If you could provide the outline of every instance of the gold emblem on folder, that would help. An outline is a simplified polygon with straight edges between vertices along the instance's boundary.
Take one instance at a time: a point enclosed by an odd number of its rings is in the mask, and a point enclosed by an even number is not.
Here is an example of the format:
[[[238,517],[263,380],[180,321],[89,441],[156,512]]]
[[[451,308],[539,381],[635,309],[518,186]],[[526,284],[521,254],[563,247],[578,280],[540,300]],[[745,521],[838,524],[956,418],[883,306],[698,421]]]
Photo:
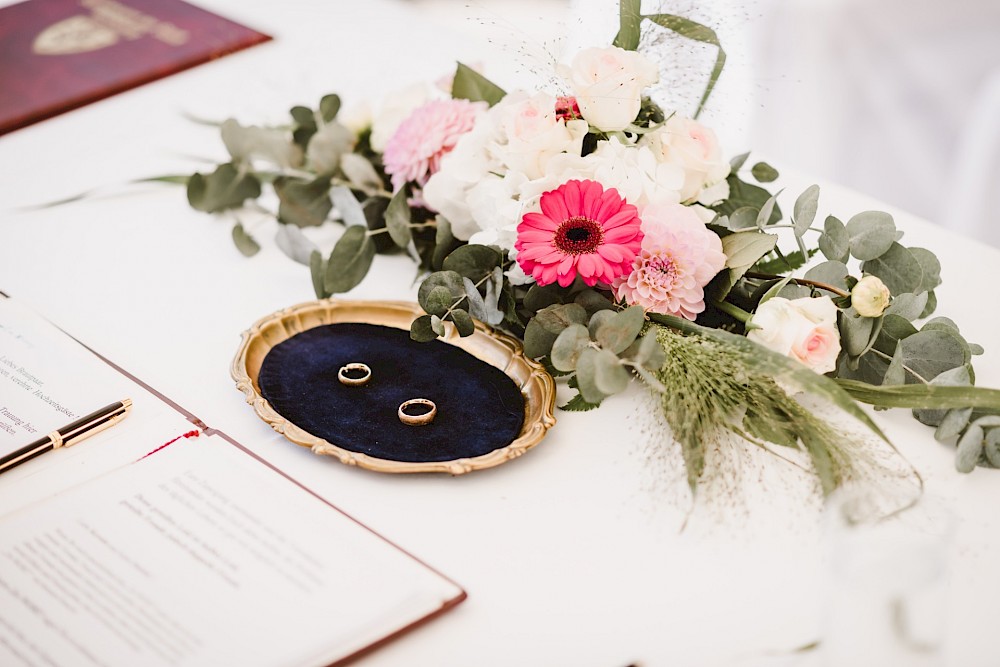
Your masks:
[[[81,15],[65,19],[48,27],[37,36],[33,44],[33,52],[40,55],[67,55],[95,51],[112,45],[118,42],[120,36],[113,30],[90,17]]]
[[[116,0],[81,0],[80,5],[91,13],[73,16],[62,20],[44,29],[34,40],[32,49],[35,54],[52,56],[77,54],[95,51],[114,45],[122,39],[133,40],[149,35],[162,42],[176,47],[188,41],[188,32],[173,24],[159,20],[154,17],[129,7]]]

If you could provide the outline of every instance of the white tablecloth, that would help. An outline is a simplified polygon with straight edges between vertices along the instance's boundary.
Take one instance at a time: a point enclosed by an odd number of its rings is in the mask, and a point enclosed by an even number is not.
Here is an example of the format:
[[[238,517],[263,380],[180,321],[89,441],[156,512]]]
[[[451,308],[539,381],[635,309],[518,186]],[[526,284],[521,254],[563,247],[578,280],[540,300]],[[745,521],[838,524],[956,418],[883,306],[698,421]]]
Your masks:
[[[677,500],[680,472],[649,464],[649,424],[637,388],[590,413],[559,413],[559,423],[536,449],[510,464],[461,477],[379,475],[322,459],[284,440],[256,418],[228,377],[228,367],[242,331],[261,316],[313,297],[307,271],[275,250],[266,224],[257,231],[265,248],[252,260],[240,256],[230,241],[230,224],[189,209],[181,188],[152,186],[103,194],[73,205],[27,212],[19,207],[147,175],[190,172],[199,167],[189,156],[225,158],[216,131],[182,118],[182,112],[220,119],[233,114],[245,122],[279,119],[293,103],[315,104],[323,93],[339,91],[346,102],[448,71],[456,57],[468,61],[483,55],[482,46],[419,30],[419,21],[394,3],[241,3],[212,0],[202,4],[275,35],[277,40],[0,138],[0,288],[35,308],[86,343],[451,577],[466,588],[470,598],[456,609],[361,660],[362,665],[508,666],[573,666],[773,664],[777,653],[816,640],[821,627],[823,572],[819,507],[806,503],[795,484],[769,484],[767,493],[723,498],[677,531],[686,506]],[[1000,665],[994,638],[1000,597],[1000,524],[996,516],[999,474],[988,469],[961,476],[953,468],[953,448],[938,443],[903,410],[875,417],[927,481],[927,489],[954,507],[960,518],[950,590],[949,664],[964,667]],[[938,253],[944,267],[940,312],[960,322],[969,340],[985,344],[988,353],[976,360],[979,384],[1000,386],[1000,353],[994,335],[1000,324],[988,280],[1000,262],[1000,252],[949,233],[900,211],[893,211],[909,245],[923,245]],[[413,265],[401,257],[378,257],[373,272],[350,298],[412,298]],[[847,216],[880,204],[835,186],[824,186],[820,211]],[[514,81],[512,67],[490,67],[498,82]],[[786,473],[774,462],[765,468],[765,481]],[[793,194],[807,181],[791,178],[785,183]],[[759,488],[754,467],[745,480],[750,490]],[[58,477],[38,480],[58,489]]]

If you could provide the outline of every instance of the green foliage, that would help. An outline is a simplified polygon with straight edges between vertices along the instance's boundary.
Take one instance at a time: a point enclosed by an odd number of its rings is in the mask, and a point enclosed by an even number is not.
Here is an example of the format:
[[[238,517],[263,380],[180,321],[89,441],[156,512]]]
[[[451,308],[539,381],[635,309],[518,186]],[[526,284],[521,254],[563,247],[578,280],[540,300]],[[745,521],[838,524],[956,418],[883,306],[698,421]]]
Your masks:
[[[619,0],[620,28],[614,40],[613,45],[626,50],[636,50],[640,41],[641,5],[641,0]]]
[[[248,234],[239,222],[232,229],[232,238],[238,250],[246,257],[250,257],[258,253],[261,245]]]
[[[330,197],[331,184],[329,177],[320,176],[311,181],[291,177],[281,176],[274,180],[273,186],[279,200],[278,221],[299,227],[319,226],[325,222],[334,205]]]
[[[751,169],[751,173],[756,180],[761,183],[769,183],[775,181],[779,176],[779,172],[770,165],[764,162],[757,162]]]
[[[399,248],[406,248],[412,240],[411,221],[412,214],[407,201],[406,187],[402,187],[396,192],[391,199],[385,212],[385,225],[392,240]]]
[[[485,101],[489,106],[493,106],[505,96],[505,91],[471,68],[459,62],[454,77],[452,87],[452,97],[459,99],[466,99],[474,102],[479,101]]]
[[[261,195],[261,183],[253,174],[243,172],[231,163],[220,164],[211,174],[194,173],[189,179],[187,185],[187,196],[189,204],[196,210],[209,213],[216,213],[229,209],[241,207],[247,199],[255,199]]]
[[[367,227],[352,226],[347,228],[335,246],[328,260],[324,283],[325,292],[332,294],[348,292],[359,284],[367,274],[376,253],[375,245],[368,233]]]
[[[716,60],[705,89],[693,117],[698,118],[711,94],[726,64],[727,56],[714,30],[706,26],[681,16],[666,14],[643,15],[642,17],[681,36],[691,40],[714,46],[717,52]]]

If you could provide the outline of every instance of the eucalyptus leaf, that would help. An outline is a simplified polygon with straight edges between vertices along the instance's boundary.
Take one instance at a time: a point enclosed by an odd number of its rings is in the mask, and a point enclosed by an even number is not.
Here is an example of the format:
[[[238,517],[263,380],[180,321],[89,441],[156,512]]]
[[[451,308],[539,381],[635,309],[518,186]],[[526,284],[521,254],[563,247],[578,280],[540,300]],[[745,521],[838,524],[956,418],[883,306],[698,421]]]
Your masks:
[[[920,264],[908,249],[893,241],[885,251],[875,258],[864,262],[861,267],[863,272],[869,274],[877,276],[889,289],[892,294],[915,293],[922,283],[923,279],[923,271]],[[854,247],[852,242],[852,255],[854,252]]]
[[[850,251],[853,256],[862,261],[873,260],[883,255],[895,244],[896,234],[896,228],[892,216],[887,213],[879,211],[866,211],[853,216],[847,223],[846,230],[849,237]]]
[[[441,318],[436,315],[431,315],[430,317],[431,327],[434,333],[438,336],[445,336],[445,331],[444,322]]]
[[[801,237],[811,226],[814,220],[817,212],[820,189],[818,185],[810,185],[797,199],[793,207],[794,232],[797,237]]]
[[[734,172],[726,179],[730,189],[730,195],[721,203],[713,207],[716,212],[723,215],[730,215],[739,208],[748,207],[760,210],[771,196],[770,192],[759,186],[742,181]],[[782,216],[779,205],[775,207],[767,224],[772,225],[780,221]]]
[[[987,431],[984,441],[984,453],[988,463],[995,468],[1000,468],[1000,428],[994,427]]]
[[[845,352],[852,357],[859,357],[868,349],[875,323],[875,319],[858,316],[852,308],[839,314],[839,329],[841,336],[841,344]]]
[[[304,235],[299,227],[287,225],[280,225],[275,237],[276,245],[286,256],[303,265],[310,266],[313,253],[318,251],[316,245]]]
[[[842,262],[834,260],[828,260],[813,267],[805,273],[804,278],[809,280],[826,284],[846,291],[848,286],[846,279],[849,274],[849,268]]]
[[[609,395],[599,388],[596,381],[596,359],[598,355],[598,351],[592,348],[588,348],[581,353],[577,361],[576,370],[576,378],[580,394],[587,403],[599,403]]]
[[[430,315],[424,315],[417,318],[411,323],[410,332],[410,338],[418,342],[428,342],[436,339],[438,335],[433,328]]]
[[[449,313],[448,317],[455,325],[458,332],[461,337],[467,337],[473,334],[475,330],[475,324],[472,318],[467,311],[460,309],[454,309]]]
[[[597,388],[606,395],[611,395],[619,393],[627,388],[630,377],[628,371],[622,366],[618,357],[608,349],[600,349],[594,358],[594,380]]]
[[[260,245],[245,230],[241,223],[236,223],[232,229],[232,238],[238,250],[245,256],[250,257],[256,254],[260,251]]]
[[[220,133],[227,150],[235,162],[247,162],[255,158],[261,158],[281,168],[295,168],[301,166],[303,157],[301,148],[292,142],[290,134],[286,130],[251,126],[243,127],[234,119],[228,119],[222,124]]]
[[[733,212],[729,217],[729,222],[728,227],[734,231],[738,231],[746,229],[752,229],[757,227],[757,222],[760,211],[752,207],[741,207]]]
[[[926,306],[928,298],[928,292],[923,292],[919,294],[907,293],[896,295],[893,299],[891,304],[884,312],[885,315],[897,315],[911,321],[917,319],[923,311]]]
[[[846,228],[840,220],[833,216],[827,216],[824,225],[824,232],[820,235],[818,243],[820,250],[827,259],[846,263],[850,250],[850,238]]]
[[[781,193],[780,191],[769,198],[762,207],[755,221],[755,225],[761,229],[768,225],[776,204],[777,198]],[[804,249],[803,254],[806,252]]]
[[[437,316],[443,316],[454,304],[456,300],[451,291],[446,286],[436,286],[431,289],[421,303],[426,313]]]
[[[334,121],[321,126],[309,140],[306,151],[306,162],[310,169],[318,173],[333,173],[340,167],[342,156],[352,151],[356,142],[356,138],[353,132],[339,123]]]
[[[875,344],[876,349],[886,355],[895,355],[899,349],[899,342],[917,333],[917,329],[905,318],[895,314],[889,313],[883,316],[882,320],[883,322],[879,337]]]
[[[273,183],[275,192],[279,199],[278,220],[287,225],[293,225],[297,227],[320,226],[326,221],[333,206],[330,194],[331,186],[329,177],[321,176],[311,181],[284,176],[279,176]]]
[[[942,281],[940,276],[941,268],[940,262],[934,254],[929,250],[918,247],[912,247],[907,249],[920,265],[922,270],[922,280],[915,292],[930,292],[940,285]]]
[[[572,324],[587,324],[587,312],[583,307],[577,304],[555,304],[540,310],[532,320],[537,322],[547,330],[554,334],[559,334],[564,329]]]
[[[756,231],[745,231],[727,235],[721,238],[723,250],[727,257],[726,265],[728,270],[720,272],[709,285],[706,291],[713,299],[722,300],[745,273],[759,260],[774,249],[777,242],[777,236]]]
[[[732,157],[730,161],[730,167],[731,173],[736,173],[742,168],[750,154],[749,152]]]
[[[451,303],[461,306],[466,294],[462,278],[459,274],[449,271],[439,271],[431,274],[423,281],[418,289],[418,301],[421,307],[428,313],[432,312],[429,301],[430,294],[435,288],[442,287],[447,289],[451,296]]]
[[[309,263],[311,276],[315,294],[318,299],[324,299],[330,296],[330,293],[326,291],[325,284],[326,262],[319,250],[314,250],[311,254]]]
[[[395,244],[401,248],[406,248],[412,240],[411,221],[411,210],[407,201],[406,187],[402,187],[394,194],[389,203],[385,213],[385,223],[389,234]]]
[[[450,223],[442,216],[437,216],[435,220],[435,244],[432,259],[432,267],[436,270],[440,269],[445,258],[449,254],[457,247],[458,242],[453,236]]]
[[[769,183],[775,181],[779,176],[778,171],[768,164],[764,162],[757,162],[751,169],[751,173],[758,182],[765,183]]]
[[[957,442],[955,465],[958,472],[967,473],[972,472],[984,453],[983,428],[975,422],[968,426],[965,432]]]
[[[452,97],[459,99],[464,99],[475,102],[484,101],[490,106],[494,105],[506,95],[505,91],[473,69],[459,62],[452,82]]]
[[[968,425],[973,412],[973,407],[949,410],[938,426],[933,437],[939,441],[947,440],[960,434]]]
[[[351,227],[355,226],[367,229],[368,225],[364,210],[352,191],[347,187],[338,185],[330,188],[330,196],[334,206],[340,215],[343,222],[346,226]]]
[[[368,235],[366,227],[353,226],[348,227],[335,246],[328,261],[325,282],[325,290],[332,294],[348,292],[360,283],[368,273],[376,252],[375,244]]]
[[[969,362],[971,356],[968,347],[960,337],[950,332],[939,330],[920,331],[901,340],[905,365],[926,381],[930,381],[946,371],[952,370]]]
[[[932,289],[932,291],[928,292],[928,300],[926,305],[923,311],[920,315],[920,319],[926,318],[930,316],[936,310],[937,304],[937,298],[935,293]]]
[[[589,316],[597,312],[603,310],[612,310],[615,306],[610,300],[595,290],[591,289],[587,289],[582,291],[574,297],[574,302],[584,307]]]
[[[187,197],[190,205],[196,210],[209,213],[216,213],[228,209],[241,207],[246,199],[257,199],[261,194],[261,183],[253,174],[239,172],[232,163],[226,163],[218,166],[213,173],[205,175],[196,173],[191,176],[187,185]]]
[[[892,359],[886,371],[882,382],[883,386],[888,385],[901,385],[905,384],[906,376],[903,364],[903,352],[901,347],[897,344],[895,352],[893,354]]]
[[[369,160],[357,153],[347,152],[342,155],[340,161],[340,169],[353,186],[363,189],[379,189],[384,186],[381,179]]]
[[[322,97],[319,104],[319,111],[324,121],[328,123],[334,120],[338,114],[341,107],[341,98],[336,94],[329,94]]]
[[[641,306],[635,305],[616,313],[606,310],[595,313],[591,318],[589,329],[591,334],[601,347],[616,355],[624,351],[634,342],[641,331],[645,320],[644,310]]]
[[[476,282],[491,274],[494,268],[502,264],[503,257],[499,251],[492,247],[472,244],[460,246],[445,258],[442,266],[446,270],[455,272]]]
[[[562,331],[556,339],[553,345],[550,356],[553,366],[557,369],[563,371],[572,371],[576,369],[577,362],[583,351],[589,348],[591,342],[589,332],[583,324],[573,324]]]

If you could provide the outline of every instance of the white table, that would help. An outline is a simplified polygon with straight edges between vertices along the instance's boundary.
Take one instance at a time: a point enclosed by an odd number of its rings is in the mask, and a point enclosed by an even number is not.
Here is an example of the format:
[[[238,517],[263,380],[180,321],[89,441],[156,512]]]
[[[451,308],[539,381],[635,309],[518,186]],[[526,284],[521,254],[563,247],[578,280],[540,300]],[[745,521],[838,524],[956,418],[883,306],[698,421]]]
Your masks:
[[[57,208],[26,212],[19,207],[147,175],[190,172],[200,166],[183,156],[225,157],[215,130],[190,123],[180,112],[252,122],[278,119],[292,103],[315,103],[324,92],[339,91],[348,103],[397,84],[438,77],[455,59],[474,60],[478,46],[447,38],[423,41],[417,19],[387,1],[359,3],[241,3],[213,0],[202,4],[275,35],[277,40],[0,138],[0,286],[142,379],[462,584],[470,596],[460,607],[363,659],[359,665],[507,666],[561,665],[615,667],[638,661],[645,665],[805,664],[804,659],[772,656],[816,639],[821,625],[823,572],[819,507],[804,504],[794,482],[698,512],[684,533],[677,532],[686,505],[677,501],[680,471],[651,467],[644,451],[649,423],[636,403],[642,390],[609,401],[597,412],[558,415],[560,422],[537,448],[511,464],[461,477],[380,475],[323,459],[280,438],[255,416],[229,378],[228,368],[241,332],[262,315],[313,298],[308,273],[275,250],[266,230],[259,232],[265,250],[250,260],[239,255],[230,241],[230,225],[189,209],[181,188],[149,187]],[[960,515],[951,592],[949,665],[972,667],[1000,664],[994,638],[1000,597],[1000,525],[995,512],[1000,474],[984,469],[963,477],[953,470],[953,452],[903,411],[876,414],[876,419],[926,479],[928,492],[942,496]],[[1000,386],[1000,354],[994,333],[1000,325],[988,281],[1000,261],[1000,252],[951,234],[897,210],[893,211],[908,243],[933,248],[945,266],[940,313],[957,319],[969,340],[985,344],[988,353],[976,360],[980,385]],[[349,298],[411,298],[412,265],[403,258],[378,257],[375,270]],[[840,188],[825,185],[820,209],[846,216],[880,204]],[[490,68],[499,81],[514,81],[509,68]],[[769,463],[764,474],[770,480],[785,471]],[[791,194],[807,182],[786,178]]]

